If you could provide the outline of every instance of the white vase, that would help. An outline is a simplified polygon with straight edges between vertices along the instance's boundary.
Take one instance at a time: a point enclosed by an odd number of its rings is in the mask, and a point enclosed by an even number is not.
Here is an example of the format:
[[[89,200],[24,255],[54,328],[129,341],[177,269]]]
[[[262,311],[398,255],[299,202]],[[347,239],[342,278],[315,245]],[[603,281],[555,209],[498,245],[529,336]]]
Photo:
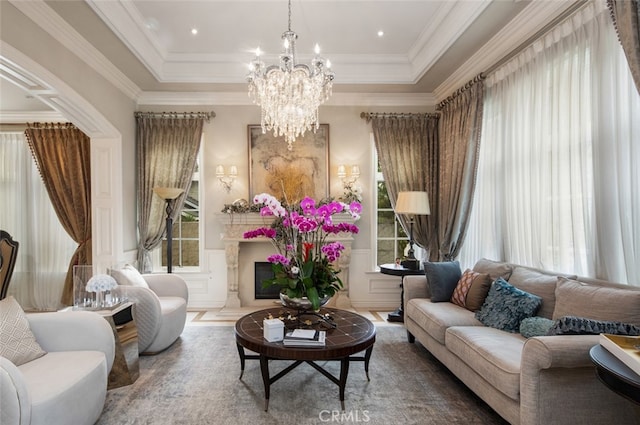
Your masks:
[[[105,306],[104,297],[104,292],[100,291],[96,292],[96,307],[101,308]]]

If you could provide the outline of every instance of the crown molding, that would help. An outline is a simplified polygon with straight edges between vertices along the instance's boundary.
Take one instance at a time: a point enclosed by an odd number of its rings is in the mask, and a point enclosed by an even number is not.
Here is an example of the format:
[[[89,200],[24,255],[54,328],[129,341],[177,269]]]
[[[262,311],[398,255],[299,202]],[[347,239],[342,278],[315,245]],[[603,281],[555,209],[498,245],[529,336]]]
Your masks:
[[[147,91],[140,95],[137,102],[138,106],[145,105],[162,105],[185,106],[205,105],[212,106],[250,106],[254,105],[248,96],[247,92],[155,92]],[[409,106],[430,107],[435,105],[435,96],[430,93],[334,93],[324,105],[329,106]]]
[[[21,1],[17,0],[9,0],[13,5],[64,46],[76,55],[107,80],[131,99],[135,99],[139,94],[141,90],[100,52],[94,47],[42,0]]]
[[[208,54],[184,54],[167,52],[160,44],[152,32],[147,29],[143,19],[133,2],[86,0],[89,5],[102,19],[106,24],[145,66],[159,83],[243,83],[249,58],[239,54],[228,55]],[[447,37],[459,36],[464,29],[456,29],[457,25],[451,25],[452,21],[465,21],[465,30],[492,0],[482,0],[450,5],[446,3],[441,8],[438,14],[443,20],[441,24],[423,33],[409,54],[385,55],[332,55],[333,68],[337,76],[336,82],[343,84],[413,84],[422,76],[429,65],[433,64],[454,41]],[[262,58],[269,63],[278,63],[278,55],[269,55]],[[311,56],[299,55],[300,63],[311,60]]]
[[[572,3],[551,1],[533,1],[519,14],[467,60],[463,65],[456,70],[439,86],[434,91],[435,97],[440,101],[446,98],[477,75],[491,67],[539,31],[550,21],[572,5]]]
[[[133,3],[118,0],[114,1],[105,1],[85,0],[91,8],[114,33],[145,66],[159,82],[164,82],[164,65],[168,58],[168,54],[163,49],[152,34],[147,28],[143,18]]]
[[[69,122],[63,115],[56,111],[2,111],[0,114],[0,124],[23,124],[29,122]]]
[[[439,22],[437,26],[427,27],[420,36],[414,46],[411,47],[408,53],[408,59],[414,72],[412,82],[417,82],[437,61],[446,51],[467,29],[484,10],[491,4],[493,0],[483,0],[471,2],[447,2],[442,4],[433,18],[433,22]]]

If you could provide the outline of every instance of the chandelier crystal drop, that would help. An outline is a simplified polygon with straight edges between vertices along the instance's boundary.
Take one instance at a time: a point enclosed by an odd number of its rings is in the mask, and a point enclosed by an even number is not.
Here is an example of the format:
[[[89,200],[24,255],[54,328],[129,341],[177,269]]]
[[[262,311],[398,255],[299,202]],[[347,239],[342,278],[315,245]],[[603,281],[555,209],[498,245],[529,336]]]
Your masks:
[[[262,106],[261,123],[263,133],[273,130],[275,136],[283,136],[288,145],[288,150],[292,150],[292,144],[297,138],[309,130],[315,131],[319,128],[318,113],[318,107],[331,96],[334,74],[330,67],[330,62],[319,56],[319,46],[315,45],[315,55],[310,66],[297,63],[295,46],[297,34],[291,30],[291,0],[288,4],[288,30],[283,33],[284,49],[280,55],[279,64],[268,66],[260,59],[261,49],[257,49],[255,59],[251,62],[247,79],[249,86],[249,95],[255,104]]]

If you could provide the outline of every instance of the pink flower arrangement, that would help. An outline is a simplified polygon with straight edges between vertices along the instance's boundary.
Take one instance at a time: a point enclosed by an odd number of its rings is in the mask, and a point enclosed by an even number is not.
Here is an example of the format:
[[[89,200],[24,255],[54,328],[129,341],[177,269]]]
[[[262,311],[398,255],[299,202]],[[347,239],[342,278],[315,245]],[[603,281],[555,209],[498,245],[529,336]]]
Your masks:
[[[340,257],[345,247],[338,241],[328,241],[329,236],[343,233],[357,234],[359,229],[356,225],[344,222],[334,223],[334,214],[348,213],[356,220],[360,218],[362,207],[359,202],[345,203],[334,201],[319,206],[314,199],[306,197],[300,203],[287,209],[281,202],[271,195],[264,193],[255,196],[253,200],[254,204],[263,204],[259,214],[266,216],[274,216],[276,219],[271,227],[263,227],[245,232],[244,238],[268,237],[277,250],[277,254],[270,255],[267,259],[272,265],[275,278],[263,281],[263,286],[279,285],[283,293],[292,298],[300,298],[307,297],[316,311],[320,307],[320,299],[332,296],[344,286],[338,275],[339,271],[334,268],[334,264]]]

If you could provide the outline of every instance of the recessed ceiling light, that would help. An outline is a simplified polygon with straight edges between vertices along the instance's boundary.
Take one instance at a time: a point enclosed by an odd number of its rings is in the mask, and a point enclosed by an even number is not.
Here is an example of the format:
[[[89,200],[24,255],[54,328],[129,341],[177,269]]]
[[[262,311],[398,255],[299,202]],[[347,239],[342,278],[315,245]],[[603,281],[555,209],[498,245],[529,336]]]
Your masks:
[[[377,33],[378,37],[383,37],[384,35],[384,31],[380,30]]]
[[[191,30],[191,34],[193,35],[197,35],[198,33],[198,29],[196,28],[192,28]]]
[[[159,22],[154,18],[148,18],[145,23],[147,29],[152,30],[158,30],[159,26]]]

